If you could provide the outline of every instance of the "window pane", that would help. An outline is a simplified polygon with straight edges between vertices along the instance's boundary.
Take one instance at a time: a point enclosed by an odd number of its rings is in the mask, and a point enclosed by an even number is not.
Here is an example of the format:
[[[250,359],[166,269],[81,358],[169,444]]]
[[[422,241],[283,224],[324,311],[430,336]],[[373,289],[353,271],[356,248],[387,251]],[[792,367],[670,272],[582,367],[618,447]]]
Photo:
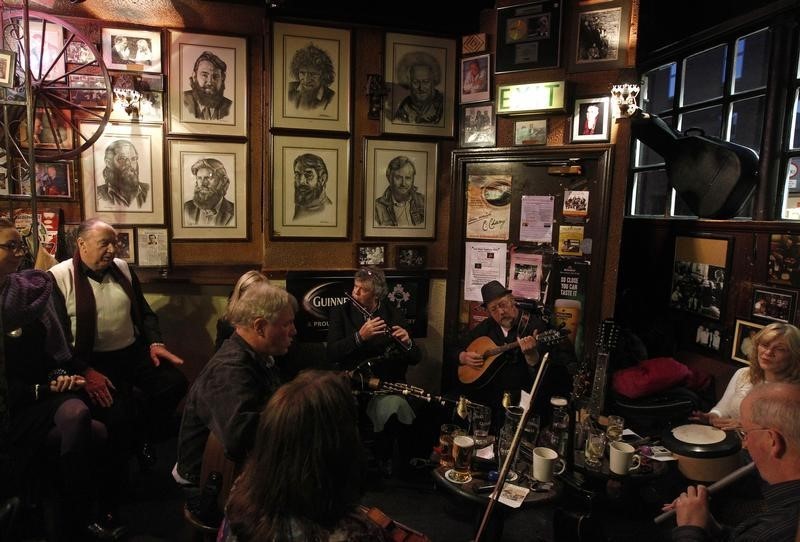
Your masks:
[[[784,189],[784,197],[782,218],[796,220],[800,219],[800,183],[798,183],[798,172],[800,169],[800,157],[790,157],[786,175],[786,185]]]
[[[736,54],[734,64],[734,92],[736,93],[765,87],[767,82],[767,70],[769,58],[768,37],[767,29],[764,29],[738,39],[736,43]]]
[[[632,196],[633,202],[633,215],[650,215],[665,216],[665,207],[667,200],[668,181],[665,170],[656,170],[654,171],[640,172],[635,174],[634,179],[634,188]]]
[[[707,136],[721,137],[722,117],[722,106],[714,106],[686,113],[680,116],[680,131],[685,133],[689,128],[701,128]]]
[[[744,100],[734,102],[731,119],[731,130],[730,141],[746,146],[760,153],[760,145],[765,113],[764,108],[765,100],[764,96],[760,96]]]
[[[796,91],[794,113],[793,117],[791,120],[792,124],[791,131],[791,137],[790,148],[795,149],[800,148],[800,103],[798,100],[798,91]]]
[[[721,45],[686,58],[684,66],[683,93],[682,105],[690,105],[721,97],[722,95],[725,70],[726,45]]]
[[[646,111],[657,114],[662,111],[672,109],[675,90],[676,64],[672,63],[670,64],[650,71],[645,74],[645,82],[646,96],[644,96],[642,106]]]

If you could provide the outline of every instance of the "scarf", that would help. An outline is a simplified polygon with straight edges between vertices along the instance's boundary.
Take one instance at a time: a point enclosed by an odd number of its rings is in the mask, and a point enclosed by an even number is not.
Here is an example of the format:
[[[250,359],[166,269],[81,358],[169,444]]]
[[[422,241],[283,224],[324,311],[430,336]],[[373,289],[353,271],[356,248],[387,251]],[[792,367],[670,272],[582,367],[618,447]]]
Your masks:
[[[96,328],[96,301],[87,274],[83,271],[79,251],[76,251],[73,257],[73,269],[75,285],[76,321],[75,354],[86,361],[94,349],[94,344]],[[136,300],[131,282],[116,265],[113,261],[109,264],[108,271],[114,279],[124,290],[131,302],[131,315],[135,328],[141,329],[142,316],[140,307]]]

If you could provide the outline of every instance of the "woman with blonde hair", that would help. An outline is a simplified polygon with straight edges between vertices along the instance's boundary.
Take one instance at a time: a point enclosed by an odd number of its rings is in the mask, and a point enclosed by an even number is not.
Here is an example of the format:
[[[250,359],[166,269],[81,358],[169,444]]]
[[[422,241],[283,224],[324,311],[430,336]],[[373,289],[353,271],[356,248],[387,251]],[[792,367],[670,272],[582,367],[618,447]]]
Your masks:
[[[234,329],[229,322],[229,313],[231,305],[242,296],[247,289],[254,284],[264,282],[269,283],[269,279],[261,271],[251,270],[246,272],[238,279],[232,292],[229,297],[227,307],[223,316],[219,318],[216,325],[217,335],[215,341],[215,350],[219,350],[223,342],[233,334]]]

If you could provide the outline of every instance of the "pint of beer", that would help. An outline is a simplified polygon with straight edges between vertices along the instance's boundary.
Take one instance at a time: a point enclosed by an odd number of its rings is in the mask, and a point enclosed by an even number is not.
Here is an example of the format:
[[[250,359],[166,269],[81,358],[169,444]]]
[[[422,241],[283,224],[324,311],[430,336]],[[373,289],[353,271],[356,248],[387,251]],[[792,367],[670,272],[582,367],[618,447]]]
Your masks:
[[[467,482],[471,477],[470,471],[473,455],[475,448],[475,442],[473,438],[465,435],[454,436],[452,452],[454,461],[453,471],[453,477],[460,482]]]

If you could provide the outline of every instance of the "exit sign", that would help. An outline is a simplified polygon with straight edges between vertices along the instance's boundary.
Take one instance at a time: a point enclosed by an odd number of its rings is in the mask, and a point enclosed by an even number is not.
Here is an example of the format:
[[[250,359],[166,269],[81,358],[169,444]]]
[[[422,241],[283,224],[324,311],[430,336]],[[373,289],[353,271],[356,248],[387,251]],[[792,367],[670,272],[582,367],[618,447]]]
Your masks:
[[[499,85],[497,91],[497,114],[527,114],[539,112],[566,111],[565,104],[565,81],[550,82],[514,85]]]

